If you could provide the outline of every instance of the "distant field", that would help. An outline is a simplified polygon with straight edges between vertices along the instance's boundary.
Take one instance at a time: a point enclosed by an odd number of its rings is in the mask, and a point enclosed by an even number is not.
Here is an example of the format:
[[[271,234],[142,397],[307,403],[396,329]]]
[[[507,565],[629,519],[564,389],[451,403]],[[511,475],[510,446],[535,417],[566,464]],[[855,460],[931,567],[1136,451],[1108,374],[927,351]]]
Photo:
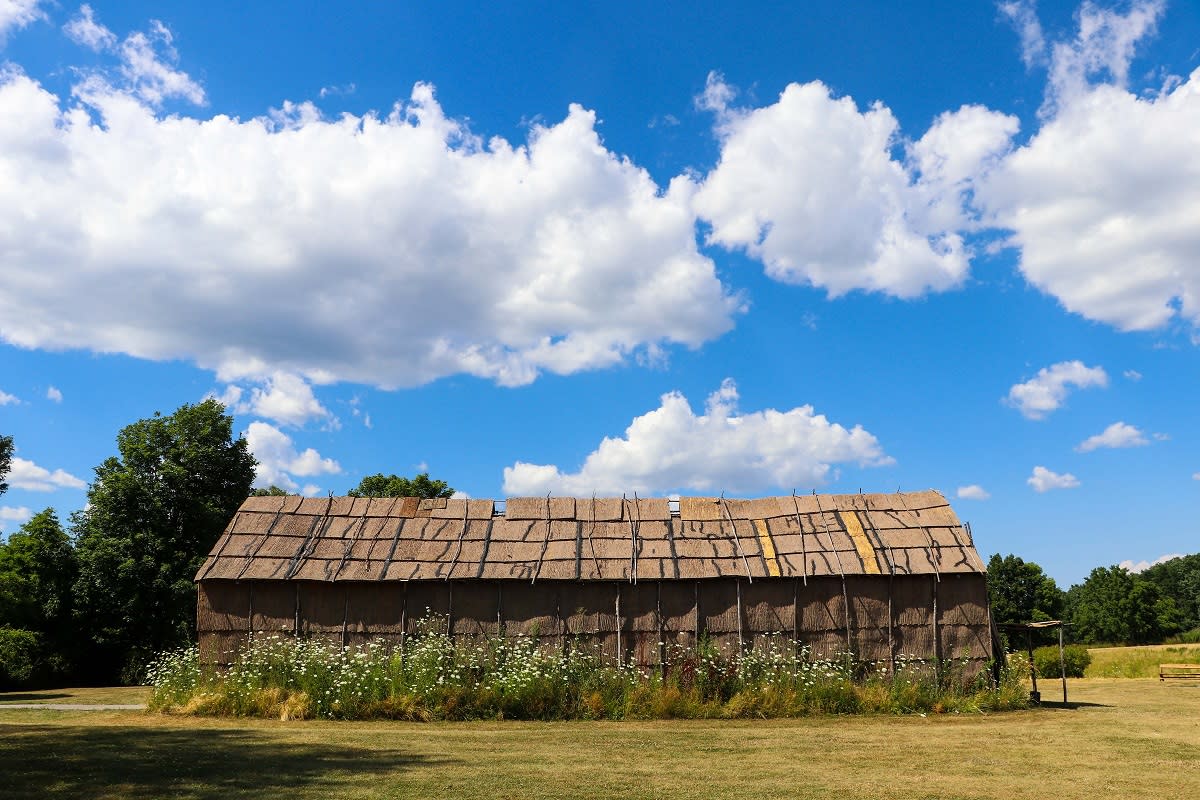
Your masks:
[[[1091,648],[1092,662],[1085,672],[1086,677],[1139,678],[1158,678],[1158,665],[1162,663],[1200,663],[1200,644],[1186,644],[1184,645],[1156,645],[1133,647]]]
[[[1087,679],[1069,682],[1071,699],[1083,705],[988,715],[911,717],[826,717],[783,721],[568,723],[447,723],[443,724],[300,722],[167,717],[135,712],[64,712],[5,709],[0,695],[0,768],[7,798],[119,797],[130,798],[328,797],[599,798],[775,797],[916,800],[963,798],[986,800],[1200,797],[1200,684],[1161,684],[1157,679]],[[92,690],[69,690],[77,702],[98,702]]]

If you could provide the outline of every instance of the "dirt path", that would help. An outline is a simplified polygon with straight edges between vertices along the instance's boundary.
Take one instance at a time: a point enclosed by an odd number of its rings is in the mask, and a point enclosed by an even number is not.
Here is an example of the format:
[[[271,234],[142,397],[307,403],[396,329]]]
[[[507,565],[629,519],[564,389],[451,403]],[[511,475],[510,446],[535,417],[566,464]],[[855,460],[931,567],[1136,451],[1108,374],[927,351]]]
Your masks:
[[[145,710],[146,706],[142,704],[81,704],[59,703],[0,703],[0,710],[7,709],[43,709],[59,711],[106,711],[129,710]]]

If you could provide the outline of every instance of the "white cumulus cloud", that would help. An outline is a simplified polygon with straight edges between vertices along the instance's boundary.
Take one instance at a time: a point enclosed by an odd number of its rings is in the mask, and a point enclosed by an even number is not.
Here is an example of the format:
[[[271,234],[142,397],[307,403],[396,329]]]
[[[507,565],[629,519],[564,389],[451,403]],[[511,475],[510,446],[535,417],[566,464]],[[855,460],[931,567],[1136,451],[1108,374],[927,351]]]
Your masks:
[[[16,405],[20,403],[20,399],[16,396],[0,390],[0,406],[11,405]]]
[[[889,108],[877,102],[862,112],[851,97],[837,97],[821,82],[788,85],[775,104],[749,110],[732,106],[736,92],[714,73],[698,103],[716,113],[721,149],[719,165],[704,179],[693,204],[699,216],[711,224],[710,243],[744,250],[764,264],[768,275],[783,282],[812,284],[836,296],[856,289],[909,297],[958,286],[969,272],[969,253],[958,230],[972,225],[969,201],[974,183],[993,166],[1017,130],[1017,119],[971,105],[941,115],[921,140],[911,145],[908,164],[897,160],[891,152],[900,142],[897,121]]]
[[[1006,400],[1007,404],[1017,409],[1026,418],[1037,420],[1045,418],[1048,414],[1061,407],[1071,390],[1095,387],[1107,387],[1108,375],[1102,367],[1089,367],[1077,360],[1066,362],[1060,362],[1039,370],[1034,378],[1011,387]]]
[[[1028,68],[1045,62],[1047,47],[1042,27],[1036,12],[1036,4],[1031,0],[1009,0],[998,4],[998,9],[1009,21],[1020,38],[1022,60]]]
[[[343,471],[337,461],[323,457],[312,447],[299,452],[292,439],[277,428],[265,422],[251,422],[244,435],[250,450],[258,461],[257,473],[254,485],[263,489],[273,484],[285,489],[293,491],[300,489],[300,485],[292,476],[311,477],[328,474],[339,474]],[[310,484],[304,487],[304,493],[311,496],[320,492],[320,487]]]
[[[38,465],[33,461],[14,456],[11,461],[10,470],[6,480],[12,487],[32,491],[55,491],[59,489],[84,489],[88,484],[62,469],[49,470]]]
[[[1079,452],[1089,452],[1103,448],[1128,448],[1148,445],[1151,441],[1136,427],[1119,421],[1110,425],[1102,432],[1087,438],[1075,448]]]
[[[46,398],[55,403],[61,403],[63,400],[63,394],[57,387],[49,386],[46,392]]]
[[[976,484],[964,486],[957,488],[957,497],[962,499],[981,500],[985,500],[989,499],[991,495],[982,487]]]
[[[1075,488],[1079,486],[1080,482],[1073,474],[1067,473],[1058,474],[1040,465],[1034,467],[1031,475],[1026,481],[1037,493],[1043,493],[1050,490]]]
[[[302,377],[289,373],[276,371],[262,380],[262,385],[252,388],[248,395],[242,387],[232,384],[225,387],[220,395],[212,395],[233,411],[240,414],[251,414],[287,425],[301,427],[311,420],[321,420],[330,428],[340,428],[340,422],[315,396],[311,385]]]
[[[1184,554],[1174,553],[1163,555],[1151,561],[1142,560],[1135,562],[1132,560],[1123,560],[1117,565],[1132,573],[1141,573],[1153,566],[1167,562],[1175,559],[1184,557]]]
[[[94,11],[89,4],[84,4],[79,7],[78,13],[63,26],[64,33],[73,41],[98,52],[112,49],[116,47],[118,40],[113,32],[95,19]]]
[[[0,258],[0,340],[28,348],[81,348],[151,359],[190,359],[227,382],[285,372],[323,383],[344,380],[395,389],[465,372],[510,386],[532,382],[541,372],[566,374],[660,356],[668,345],[698,346],[728,331],[745,302],[725,288],[695,239],[691,180],[680,178],[660,188],[643,169],[603,147],[592,112],[574,105],[559,123],[534,126],[525,145],[480,138],[444,113],[429,85],[420,84],[387,114],[325,118],[310,104],[289,104],[268,118],[159,116],[155,96],[184,91],[165,77],[87,82],[66,102],[11,66],[0,77],[0,217],[15,221]],[[118,47],[122,59],[145,43],[171,44],[158,28]]]
[[[39,19],[44,18],[45,14],[40,8],[40,0],[0,0],[0,48],[4,45],[8,33],[22,28]]]
[[[23,523],[32,517],[32,511],[27,507],[21,506],[17,507],[5,506],[0,506],[0,531],[5,530],[5,522],[10,522]]]
[[[1011,231],[1010,243],[1020,250],[1019,268],[1030,283],[1058,299],[1067,310],[1123,330],[1145,330],[1163,327],[1176,317],[1200,325],[1200,227],[1195,221],[1200,218],[1200,69],[1184,79],[1170,77],[1155,91],[1139,94],[1126,87],[1137,44],[1153,32],[1165,6],[1160,2],[1132,2],[1123,13],[1085,3],[1078,12],[1079,28],[1075,38],[1053,44],[1043,123],[1031,138],[977,183],[976,197],[989,223]]]
[[[704,414],[695,414],[684,395],[674,391],[662,396],[660,407],[634,419],[620,438],[605,438],[585,460],[579,472],[564,472],[557,466],[518,462],[504,469],[504,491],[512,496],[551,493],[572,495],[619,494],[632,491],[662,493],[674,490],[710,492],[727,491],[750,494],[772,489],[816,487],[837,474],[834,465],[844,463],[875,466],[893,463],[874,436],[858,425],[848,429],[818,414],[808,404],[786,411],[739,412],[737,386],[728,378],[707,400]]]

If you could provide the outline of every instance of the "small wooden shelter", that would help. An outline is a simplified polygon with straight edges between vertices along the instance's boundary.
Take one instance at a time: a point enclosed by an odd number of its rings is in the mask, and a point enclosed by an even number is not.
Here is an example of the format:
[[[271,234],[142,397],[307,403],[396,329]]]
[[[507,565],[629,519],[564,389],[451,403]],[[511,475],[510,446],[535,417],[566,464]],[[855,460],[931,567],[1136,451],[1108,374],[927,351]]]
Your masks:
[[[328,637],[349,645],[380,637],[402,643],[426,614],[442,615],[454,636],[535,635],[550,644],[588,643],[618,661],[646,666],[661,664],[667,644],[694,645],[701,636],[730,649],[754,646],[768,636],[795,638],[825,657],[849,651],[860,661],[887,663],[902,655],[932,660],[965,659],[971,671],[980,669],[994,656],[984,568],[969,533],[940,492],[793,496],[741,499],[715,497],[651,498],[513,497],[502,505],[489,500],[248,497],[198,573],[197,625],[203,659],[226,664],[252,631]]]

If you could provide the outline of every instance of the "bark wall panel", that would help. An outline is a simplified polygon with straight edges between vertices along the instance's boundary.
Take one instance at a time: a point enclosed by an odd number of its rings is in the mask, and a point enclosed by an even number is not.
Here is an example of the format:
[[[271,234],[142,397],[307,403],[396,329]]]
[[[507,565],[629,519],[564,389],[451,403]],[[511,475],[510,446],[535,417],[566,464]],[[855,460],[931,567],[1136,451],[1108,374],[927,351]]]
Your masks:
[[[294,584],[286,582],[257,581],[253,587],[253,608],[252,629],[257,632],[261,631],[277,633],[281,631],[294,632],[296,596],[296,588]]]
[[[405,615],[405,585],[398,583],[349,584],[348,631],[366,636],[398,636],[403,630],[403,619]]]
[[[197,601],[197,630],[202,631],[247,633],[249,629],[250,597],[251,588],[249,583],[228,581],[211,581],[199,586]]]

